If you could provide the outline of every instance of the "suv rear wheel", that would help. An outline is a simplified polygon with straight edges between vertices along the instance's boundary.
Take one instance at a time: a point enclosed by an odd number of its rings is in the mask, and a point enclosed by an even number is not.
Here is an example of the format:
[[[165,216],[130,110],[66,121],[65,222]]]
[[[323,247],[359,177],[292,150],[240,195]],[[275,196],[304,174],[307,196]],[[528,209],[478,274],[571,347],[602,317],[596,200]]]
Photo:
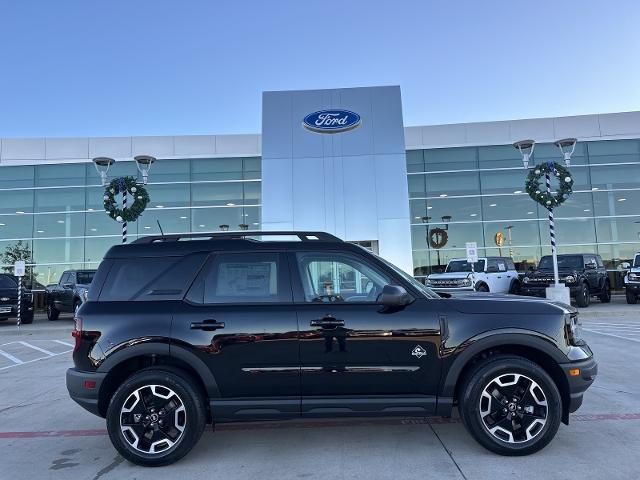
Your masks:
[[[53,321],[57,320],[60,314],[60,311],[55,308],[52,304],[48,304],[46,309],[47,315],[48,320]]]
[[[626,300],[628,304],[636,304],[638,299],[637,298],[637,294],[636,296],[635,292],[628,288],[626,290]]]
[[[599,296],[600,301],[603,303],[610,303],[611,299],[611,289],[610,284],[608,280],[607,279],[604,283],[603,289]]]
[[[590,303],[590,294],[589,287],[586,282],[583,282],[580,287],[579,291],[576,295],[576,303],[578,307],[588,307]]]
[[[170,464],[178,460],[188,453],[198,441],[204,430],[207,416],[204,398],[188,375],[181,371],[173,371],[150,368],[139,372],[128,378],[118,389],[112,398],[107,411],[107,428],[112,444],[124,458],[134,463],[145,466],[157,466]]]
[[[461,388],[460,411],[463,423],[471,435],[482,445],[489,450],[502,455],[526,455],[544,448],[554,437],[559,427],[562,414],[562,406],[560,394],[557,387],[551,378],[540,366],[522,357],[501,355],[489,359],[479,364],[470,372]]]

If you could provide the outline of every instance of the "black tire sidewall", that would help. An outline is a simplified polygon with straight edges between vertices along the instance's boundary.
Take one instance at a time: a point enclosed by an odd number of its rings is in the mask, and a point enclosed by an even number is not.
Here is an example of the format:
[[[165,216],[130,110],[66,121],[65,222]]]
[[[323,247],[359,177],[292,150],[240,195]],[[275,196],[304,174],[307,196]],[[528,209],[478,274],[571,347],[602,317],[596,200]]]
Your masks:
[[[60,313],[54,306],[50,305],[48,306],[47,307],[47,317],[49,321],[54,321],[58,319]]]
[[[586,283],[582,283],[580,290],[576,296],[576,302],[579,307],[584,308],[588,307],[590,303],[590,294],[588,285]]]
[[[605,281],[603,288],[603,290],[599,297],[601,302],[604,303],[609,303],[611,299],[611,293],[609,281]]]
[[[107,428],[112,444],[124,458],[136,464],[146,466],[159,466],[174,463],[188,453],[198,441],[204,430],[207,416],[204,398],[187,374],[182,375],[168,369],[150,368],[139,372],[125,380],[112,397],[107,411],[106,420]],[[123,437],[120,428],[120,413],[122,405],[133,391],[145,385],[162,385],[173,390],[182,400],[185,407],[187,420],[184,432],[178,443],[165,452],[148,455],[133,449]]]
[[[637,302],[637,298],[636,294],[632,291],[628,289],[626,289],[625,292],[626,296],[626,300],[628,304],[636,304]]]
[[[471,435],[483,446],[489,450],[502,455],[526,455],[537,451],[545,447],[554,437],[559,427],[562,416],[562,400],[557,387],[549,375],[540,367],[534,363],[521,357],[511,356],[501,356],[486,361],[481,364],[472,372],[463,386],[460,413],[464,419],[463,423]],[[479,402],[482,392],[489,382],[500,375],[509,373],[520,373],[532,378],[542,389],[547,399],[548,409],[547,421],[541,432],[532,439],[526,442],[511,444],[502,441],[492,436],[484,425],[479,413]]]

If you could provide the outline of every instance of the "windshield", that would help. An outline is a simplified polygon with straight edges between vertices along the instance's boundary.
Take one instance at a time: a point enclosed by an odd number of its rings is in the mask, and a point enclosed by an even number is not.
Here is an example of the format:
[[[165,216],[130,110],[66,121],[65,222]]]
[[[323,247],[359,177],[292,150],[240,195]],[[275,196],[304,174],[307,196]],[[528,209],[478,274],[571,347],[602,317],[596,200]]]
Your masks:
[[[472,272],[472,264],[464,260],[453,260],[448,263],[445,271],[446,273],[465,272]],[[483,260],[479,260],[473,264],[473,271],[478,272],[484,271],[485,261]]]
[[[77,284],[90,284],[92,281],[95,274],[96,273],[91,271],[89,272],[77,272]]]
[[[368,250],[367,251],[368,253],[374,255],[381,261],[414,287],[422,293],[429,298],[437,299],[441,298],[438,294],[418,281],[410,275],[394,265],[383,258]]]
[[[581,269],[584,267],[583,262],[583,256],[558,256],[557,258],[559,270],[570,270]],[[542,270],[553,270],[553,261],[552,256],[545,256],[541,258],[538,269]]]
[[[635,258],[633,265],[633,267],[640,267],[640,255],[636,255]]]

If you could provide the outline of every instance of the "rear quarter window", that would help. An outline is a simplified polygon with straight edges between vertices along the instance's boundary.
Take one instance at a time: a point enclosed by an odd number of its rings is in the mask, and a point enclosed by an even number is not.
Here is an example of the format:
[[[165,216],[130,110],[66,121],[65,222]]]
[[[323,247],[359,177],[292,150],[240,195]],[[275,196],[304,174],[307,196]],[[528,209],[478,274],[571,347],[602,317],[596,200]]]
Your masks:
[[[126,259],[120,259],[114,260],[103,286],[99,297],[99,301],[128,301],[132,300],[141,301],[181,300],[202,265],[206,254],[193,254],[182,257],[177,257]]]

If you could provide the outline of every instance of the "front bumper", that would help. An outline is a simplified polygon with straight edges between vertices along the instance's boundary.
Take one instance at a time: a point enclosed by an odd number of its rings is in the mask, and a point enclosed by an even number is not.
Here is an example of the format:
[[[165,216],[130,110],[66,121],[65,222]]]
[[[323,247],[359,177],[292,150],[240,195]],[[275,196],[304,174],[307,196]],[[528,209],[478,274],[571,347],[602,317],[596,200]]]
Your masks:
[[[546,288],[553,286],[553,284],[522,284],[521,286],[520,293],[521,295],[546,297]],[[575,297],[579,290],[579,285],[565,285],[564,283],[560,283],[561,286],[565,286],[569,288],[571,297]]]
[[[630,282],[631,283],[625,283],[625,287],[627,291],[630,291],[636,294],[636,295],[640,295],[640,283]]]
[[[100,388],[106,376],[106,373],[91,372],[81,371],[74,368],[69,368],[66,373],[66,381],[67,389],[71,398],[77,403],[88,411],[96,415],[101,416],[98,405]],[[93,388],[89,388],[85,382],[93,382]]]
[[[569,387],[569,413],[573,413],[582,405],[584,392],[590,387],[598,373],[598,365],[594,358],[591,357],[585,360],[561,364],[560,365],[567,379]],[[571,375],[569,372],[576,369],[580,371],[578,375]]]
[[[0,307],[0,318],[4,319],[17,317],[18,308],[16,304],[2,304]],[[29,315],[33,314],[34,309],[32,302],[22,302],[21,305],[21,316]]]

